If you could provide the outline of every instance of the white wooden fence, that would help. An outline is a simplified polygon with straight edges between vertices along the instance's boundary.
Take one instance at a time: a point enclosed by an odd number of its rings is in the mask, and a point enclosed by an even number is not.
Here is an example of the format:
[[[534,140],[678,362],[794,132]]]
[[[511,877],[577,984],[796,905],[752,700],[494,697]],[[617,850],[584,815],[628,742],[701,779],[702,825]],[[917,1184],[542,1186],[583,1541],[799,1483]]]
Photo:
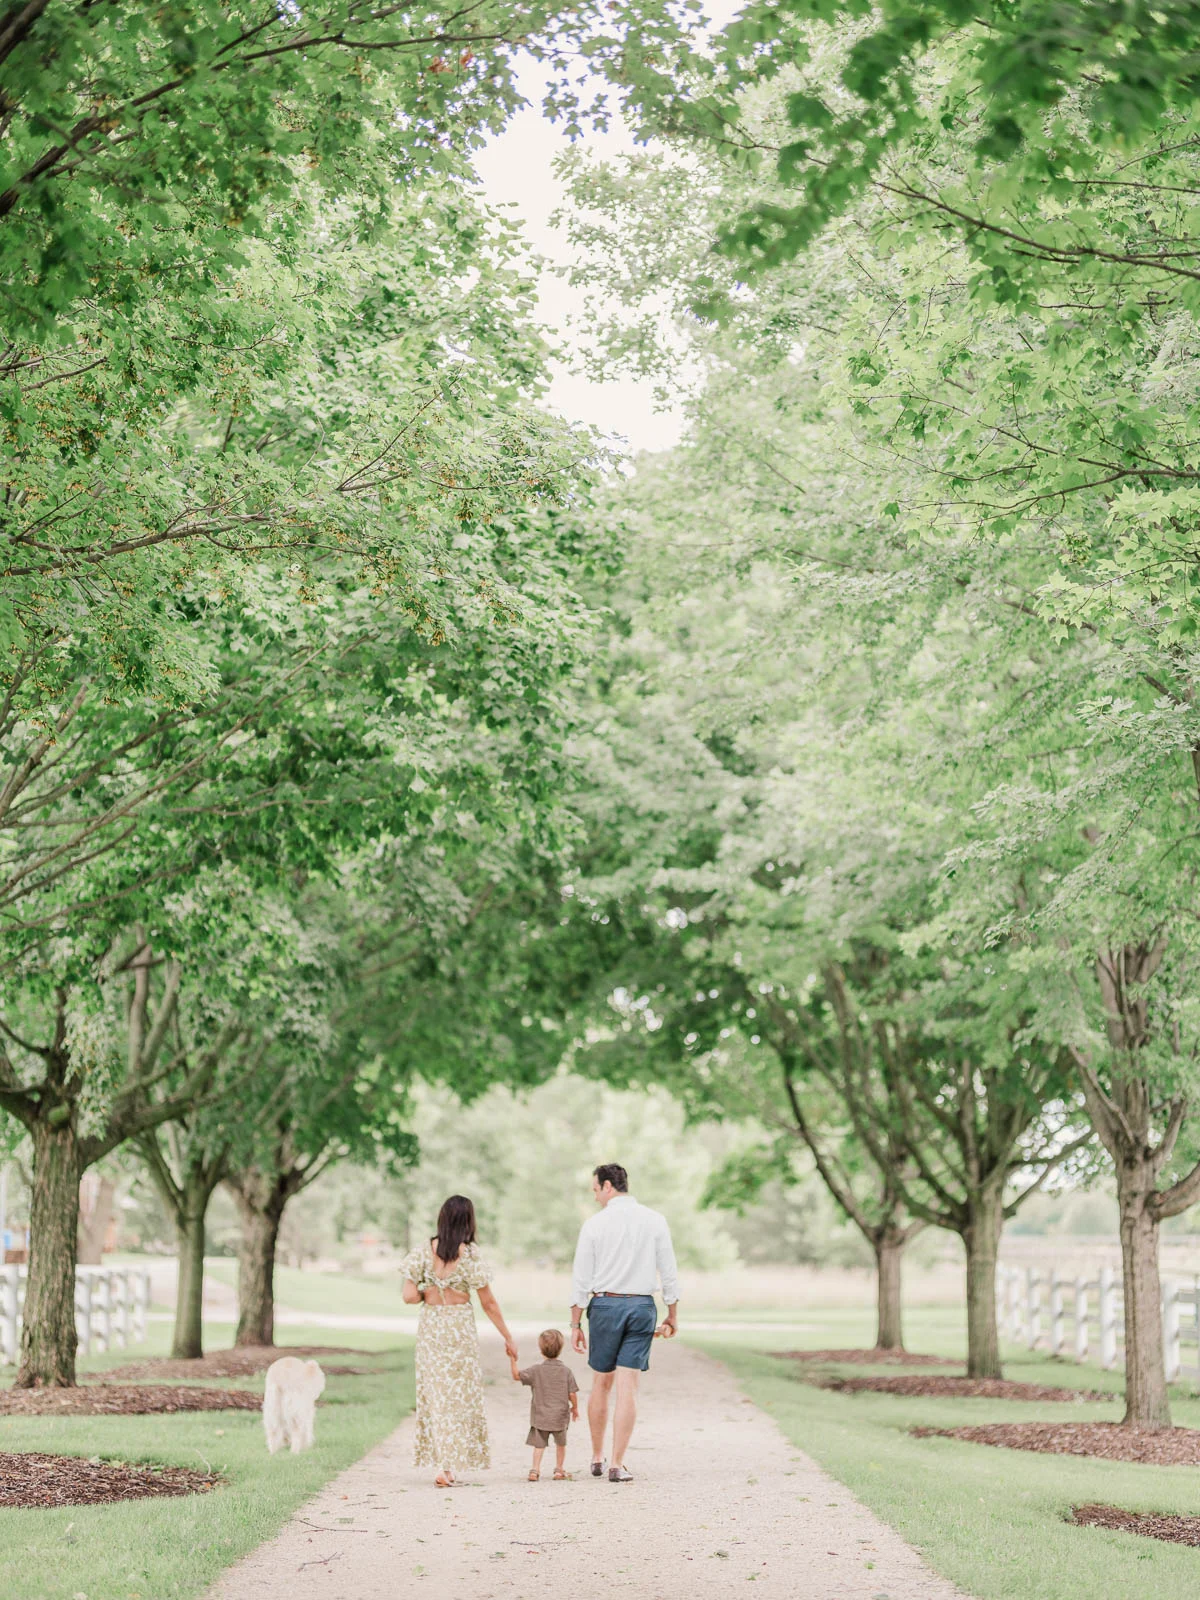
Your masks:
[[[150,1273],[143,1268],[76,1266],[75,1312],[79,1354],[110,1350],[145,1340],[150,1293]],[[27,1269],[24,1265],[0,1265],[0,1361],[8,1365],[17,1365]]]
[[[1001,1327],[1013,1341],[1081,1362],[1096,1358],[1105,1369],[1115,1368],[1124,1332],[1122,1278],[1110,1267],[1101,1267],[1094,1278],[1066,1275],[1057,1269],[999,1265],[997,1275],[998,1312]],[[1167,1378],[1172,1382],[1184,1374],[1200,1376],[1200,1276],[1188,1283],[1177,1279],[1162,1279],[1162,1324]]]

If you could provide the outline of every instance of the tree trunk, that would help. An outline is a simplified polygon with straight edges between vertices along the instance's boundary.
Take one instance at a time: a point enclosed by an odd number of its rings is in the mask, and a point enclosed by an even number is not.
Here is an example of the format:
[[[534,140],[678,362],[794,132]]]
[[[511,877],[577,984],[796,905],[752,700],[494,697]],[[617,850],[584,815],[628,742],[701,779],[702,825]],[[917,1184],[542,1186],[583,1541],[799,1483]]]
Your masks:
[[[241,1238],[239,1250],[238,1283],[239,1317],[234,1346],[273,1346],[273,1280],[276,1248],[283,1207],[273,1195],[266,1205],[259,1205],[239,1187],[233,1188],[241,1219]]]
[[[207,1210],[224,1165],[223,1154],[189,1152],[173,1169],[162,1149],[155,1131],[150,1132],[139,1142],[148,1171],[172,1219],[176,1237],[178,1268],[177,1294],[171,1358],[192,1359],[203,1356],[202,1305]]]
[[[79,1187],[85,1164],[71,1122],[54,1126],[40,1120],[32,1125],[33,1163],[30,1208],[30,1251],[21,1338],[20,1361],[15,1387],[24,1388],[47,1386],[73,1387],[76,1382],[75,1264],[79,1217]]]
[[[966,1283],[968,1342],[968,1376],[974,1378],[1001,1378],[996,1299],[996,1277],[998,1248],[1003,1220],[1002,1195],[987,1189],[972,1197],[970,1205],[970,1220],[961,1233],[966,1254]]]
[[[1156,1175],[1152,1162],[1140,1151],[1117,1163],[1125,1329],[1126,1425],[1154,1428],[1169,1428],[1171,1424],[1164,1355],[1159,1267],[1159,1221],[1151,1206],[1156,1189]]]
[[[902,1329],[901,1264],[907,1240],[904,1234],[885,1229],[879,1232],[872,1241],[875,1253],[877,1274],[877,1327],[876,1348],[882,1350],[903,1351],[904,1347]]]
[[[202,1316],[206,1210],[211,1196],[211,1186],[194,1180],[185,1191],[183,1211],[176,1218],[178,1266],[178,1284],[171,1357],[178,1359],[200,1358],[203,1354]]]

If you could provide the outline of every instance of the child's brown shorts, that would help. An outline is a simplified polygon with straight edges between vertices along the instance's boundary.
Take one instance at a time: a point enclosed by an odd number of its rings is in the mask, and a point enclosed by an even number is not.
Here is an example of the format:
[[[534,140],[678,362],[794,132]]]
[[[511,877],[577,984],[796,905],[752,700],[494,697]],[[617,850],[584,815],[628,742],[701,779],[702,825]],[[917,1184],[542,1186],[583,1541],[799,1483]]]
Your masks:
[[[543,1430],[531,1426],[526,1442],[527,1446],[540,1449],[545,1449],[552,1437],[557,1446],[565,1447],[567,1440],[567,1427],[556,1430]]]

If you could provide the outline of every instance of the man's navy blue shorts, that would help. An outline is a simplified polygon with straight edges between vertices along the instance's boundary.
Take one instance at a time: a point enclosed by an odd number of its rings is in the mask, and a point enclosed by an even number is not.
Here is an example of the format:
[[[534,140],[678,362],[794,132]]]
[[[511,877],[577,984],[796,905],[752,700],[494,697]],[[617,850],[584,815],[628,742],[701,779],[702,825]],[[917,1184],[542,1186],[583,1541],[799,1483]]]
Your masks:
[[[649,1354],[657,1324],[657,1309],[653,1296],[597,1296],[592,1297],[588,1307],[588,1364],[595,1372],[608,1373],[619,1367],[646,1371],[649,1365]]]

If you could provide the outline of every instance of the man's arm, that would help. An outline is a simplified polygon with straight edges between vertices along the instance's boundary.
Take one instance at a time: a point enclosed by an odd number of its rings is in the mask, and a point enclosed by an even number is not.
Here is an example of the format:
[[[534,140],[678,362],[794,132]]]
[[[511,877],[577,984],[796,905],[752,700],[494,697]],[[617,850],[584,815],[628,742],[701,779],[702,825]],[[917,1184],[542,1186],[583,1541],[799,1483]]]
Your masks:
[[[591,1231],[586,1222],[580,1231],[573,1266],[573,1302],[571,1308],[571,1341],[573,1351],[578,1354],[586,1353],[587,1344],[581,1321],[583,1309],[587,1302],[593,1282],[594,1256],[594,1245]]]
[[[656,1337],[673,1338],[677,1331],[678,1281],[677,1265],[670,1233],[669,1226],[664,1219],[656,1238],[656,1263],[664,1299],[667,1304],[667,1316],[656,1332]]]

